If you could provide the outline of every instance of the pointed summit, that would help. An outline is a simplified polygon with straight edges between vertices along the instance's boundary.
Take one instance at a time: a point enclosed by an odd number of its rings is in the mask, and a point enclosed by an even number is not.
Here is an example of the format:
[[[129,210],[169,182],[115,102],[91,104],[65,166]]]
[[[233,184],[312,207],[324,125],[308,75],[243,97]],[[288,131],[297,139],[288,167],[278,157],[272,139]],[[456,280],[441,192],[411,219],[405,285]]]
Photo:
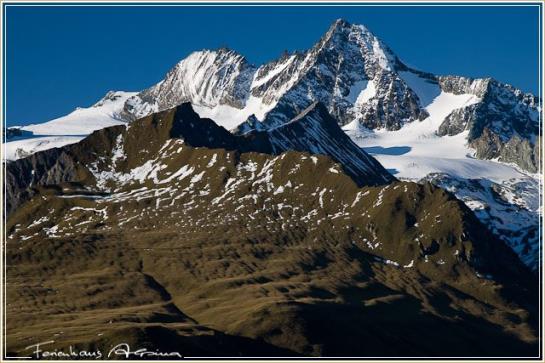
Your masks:
[[[341,32],[348,32],[355,31],[368,32],[370,33],[366,26],[357,24],[352,24],[345,20],[341,18],[337,18],[331,25],[326,34],[330,33]]]
[[[250,129],[261,129],[278,126],[291,120],[315,101],[320,101],[342,126],[356,119],[368,128],[385,127],[389,129],[397,129],[407,122],[422,118],[426,115],[413,92],[396,76],[396,70],[401,63],[391,50],[386,46],[364,26],[351,24],[343,19],[337,19],[315,45],[307,51],[284,54],[277,60],[256,68],[247,62],[244,56],[231,49],[205,50],[194,52],[177,64],[162,81],[126,101],[122,116],[130,121],[155,112],[171,108],[185,102],[191,102],[200,116],[212,118],[228,129],[246,132]],[[253,127],[248,123],[242,125],[253,114],[256,121],[263,122],[262,127]],[[397,107],[400,103],[408,107]]]
[[[337,19],[330,27],[329,29],[314,48],[320,50],[332,50],[343,53],[349,50],[347,48],[355,47],[360,50],[361,55],[367,63],[375,65],[387,71],[394,71],[396,64],[399,61],[396,55],[377,37],[363,25],[359,25],[351,24],[343,19]]]
[[[336,30],[340,30],[348,28],[352,25],[351,24],[345,20],[341,18],[338,18],[333,22],[328,31],[328,33]]]

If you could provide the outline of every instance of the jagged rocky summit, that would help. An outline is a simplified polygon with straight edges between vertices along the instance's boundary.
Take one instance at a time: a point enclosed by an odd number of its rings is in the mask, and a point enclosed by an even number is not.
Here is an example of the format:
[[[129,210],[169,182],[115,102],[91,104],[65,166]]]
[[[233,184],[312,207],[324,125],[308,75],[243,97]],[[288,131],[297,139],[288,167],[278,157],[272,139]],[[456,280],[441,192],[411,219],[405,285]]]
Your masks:
[[[369,129],[397,130],[410,123],[422,121],[429,116],[428,107],[440,93],[473,96],[470,102],[461,105],[444,116],[435,131],[441,136],[465,133],[465,138],[477,158],[492,159],[515,164],[527,171],[537,173],[539,165],[539,122],[540,102],[538,98],[490,78],[477,79],[455,76],[438,76],[408,67],[380,40],[362,25],[354,25],[338,19],[317,43],[307,51],[283,54],[281,58],[258,67],[251,64],[240,54],[227,48],[194,52],[180,62],[157,84],[138,93],[109,93],[104,99],[116,108],[103,113],[115,121],[130,121],[158,111],[169,109],[185,102],[191,102],[202,117],[210,117],[229,130],[237,128],[240,133],[254,128],[263,129],[277,126],[290,120],[316,101],[322,102],[341,126],[354,122]],[[26,129],[43,131],[37,124]],[[98,109],[105,103],[101,100],[93,108]]]

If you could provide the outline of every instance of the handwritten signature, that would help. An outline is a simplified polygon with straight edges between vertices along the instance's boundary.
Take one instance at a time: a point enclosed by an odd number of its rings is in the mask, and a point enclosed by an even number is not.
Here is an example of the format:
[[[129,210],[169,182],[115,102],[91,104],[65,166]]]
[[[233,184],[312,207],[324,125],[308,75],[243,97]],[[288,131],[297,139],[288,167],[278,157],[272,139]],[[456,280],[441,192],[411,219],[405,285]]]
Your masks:
[[[104,357],[111,358],[111,357],[138,358],[156,358],[160,357],[171,358],[175,357],[180,358],[184,357],[178,352],[162,352],[158,350],[152,351],[142,348],[131,350],[130,344],[124,343],[118,344],[111,348],[105,357],[104,354],[101,350],[79,350],[70,345],[67,350],[58,350],[60,349],[48,350],[44,349],[41,347],[54,343],[54,340],[51,340],[31,345],[26,347],[25,350],[31,350],[31,354],[35,356],[36,359],[45,358],[77,358],[100,359]]]

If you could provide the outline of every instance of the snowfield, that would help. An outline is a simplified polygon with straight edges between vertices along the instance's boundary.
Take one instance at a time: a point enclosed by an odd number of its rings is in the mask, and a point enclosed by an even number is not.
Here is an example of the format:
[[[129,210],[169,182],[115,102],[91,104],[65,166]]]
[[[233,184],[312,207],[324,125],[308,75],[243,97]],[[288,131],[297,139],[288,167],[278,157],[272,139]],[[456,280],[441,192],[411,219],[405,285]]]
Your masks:
[[[457,95],[444,92],[438,92],[438,96],[425,108],[430,115],[425,120],[408,123],[398,131],[376,130],[370,130],[361,126],[355,120],[342,128],[349,135],[354,142],[378,159],[387,169],[399,179],[418,180],[431,173],[444,173],[464,178],[484,178],[499,182],[507,179],[528,177],[528,174],[522,172],[512,166],[492,161],[473,158],[474,151],[467,146],[467,131],[454,136],[437,136],[436,131],[447,116],[456,109],[466,107],[472,104],[479,102],[479,98],[470,94]],[[421,87],[415,87],[420,98],[426,100],[433,94],[432,85],[427,88]],[[413,85],[425,82],[412,79]]]
[[[60,147],[78,142],[84,138],[84,136],[47,136],[45,137],[36,137],[25,139],[8,142],[3,144],[3,155],[6,160],[14,160],[25,157],[33,153],[53,148]]]
[[[24,157],[33,153],[78,142],[86,136],[96,130],[102,129],[111,126],[125,124],[118,116],[128,98],[137,93],[131,92],[115,91],[117,92],[110,92],[102,99],[91,107],[85,108],[78,108],[68,115],[40,124],[34,124],[20,127],[21,130],[30,132],[33,134],[27,138],[17,138],[3,144],[4,158],[7,160],[13,160]]]
[[[209,118],[215,121],[219,125],[231,131],[244,122],[251,116],[253,115],[260,121],[264,119],[266,114],[276,105],[274,104],[268,105],[258,98],[251,96],[248,100],[244,108],[240,109],[227,105],[218,105],[213,107],[209,107],[196,104],[192,105],[196,113],[202,118]]]
[[[44,123],[25,126],[21,127],[22,130],[30,131],[35,135],[45,135],[50,136],[57,135],[72,136],[76,135],[80,136],[89,134],[96,130],[115,125],[124,124],[125,122],[119,119],[118,114],[123,108],[125,101],[137,93],[117,91],[108,93],[105,98],[89,108],[79,108],[67,115]]]

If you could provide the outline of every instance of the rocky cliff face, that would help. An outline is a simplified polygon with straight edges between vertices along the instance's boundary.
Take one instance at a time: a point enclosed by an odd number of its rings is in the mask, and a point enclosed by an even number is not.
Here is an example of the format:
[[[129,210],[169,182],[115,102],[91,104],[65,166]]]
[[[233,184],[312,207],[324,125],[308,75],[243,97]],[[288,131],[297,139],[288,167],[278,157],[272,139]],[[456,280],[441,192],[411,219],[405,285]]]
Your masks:
[[[147,113],[172,107],[186,101],[207,108],[228,106],[240,111],[238,123],[245,121],[254,112],[266,127],[277,126],[288,121],[316,101],[323,103],[341,125],[357,119],[367,126],[373,128],[399,129],[404,123],[427,116],[414,91],[396,74],[395,69],[403,65],[391,50],[363,26],[353,25],[338,19],[314,47],[304,53],[286,54],[277,60],[257,68],[248,64],[242,56],[227,50],[195,52],[172,69],[161,82],[128,100],[125,107],[125,116],[129,119],[142,116]]]
[[[484,159],[493,159],[516,164],[523,169],[535,173],[539,171],[539,153],[534,152],[539,148],[539,100],[531,94],[524,94],[519,90],[491,79],[473,81],[446,77],[441,79],[444,88],[455,93],[473,93],[481,98],[481,102],[454,111],[446,117],[438,130],[438,135],[455,135],[469,129],[468,143],[476,150],[476,157]]]
[[[423,119],[427,113],[420,107],[417,95],[396,74],[394,70],[400,61],[390,49],[364,27],[340,20],[335,22],[315,46],[302,55],[292,58],[299,61],[295,72],[290,72],[289,68],[277,74],[271,82],[262,85],[257,94],[278,95],[275,106],[264,119],[264,124],[276,124],[296,113],[309,102],[319,101],[326,105],[331,113],[339,120],[340,124],[345,124],[356,119],[371,128],[399,129],[404,123],[417,119]],[[282,94],[282,88],[287,90]]]

